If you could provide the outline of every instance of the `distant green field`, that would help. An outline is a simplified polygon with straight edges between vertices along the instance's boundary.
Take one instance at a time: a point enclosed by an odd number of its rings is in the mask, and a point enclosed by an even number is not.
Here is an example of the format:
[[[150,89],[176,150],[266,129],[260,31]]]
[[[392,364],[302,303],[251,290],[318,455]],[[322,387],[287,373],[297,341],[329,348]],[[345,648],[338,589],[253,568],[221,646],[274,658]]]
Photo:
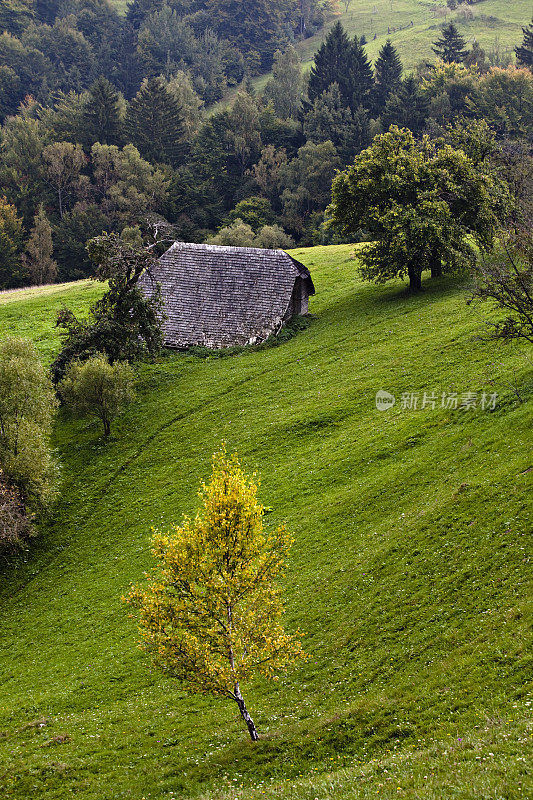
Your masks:
[[[32,338],[46,360],[50,360],[60,344],[60,333],[54,326],[57,312],[67,304],[71,307],[75,313],[85,312],[90,304],[100,297],[103,291],[102,284],[91,280],[86,280],[73,283],[59,284],[20,290],[0,292],[0,335],[6,335],[16,331],[17,335]]]
[[[530,678],[532,437],[532,349],[497,347],[478,340],[488,309],[466,305],[464,292],[448,281],[426,282],[423,294],[410,298],[399,281],[380,287],[360,283],[349,245],[293,251],[310,268],[317,288],[311,325],[284,345],[231,357],[202,359],[175,354],[139,370],[138,399],[105,445],[95,424],[60,417],[53,438],[63,463],[63,495],[30,553],[2,567],[0,585],[0,794],[1,798],[176,800],[195,798],[310,800],[402,797],[419,800],[511,800],[531,796]],[[254,747],[230,704],[208,698],[189,698],[148,664],[135,645],[135,626],[120,602],[121,595],[151,564],[148,541],[151,525],[166,527],[194,509],[198,481],[209,474],[210,456],[222,439],[262,476],[261,500],[272,509],[267,525],[285,521],[296,537],[285,584],[288,629],[301,627],[309,660],[276,682],[247,685],[246,696],[262,737]],[[53,323],[59,301],[85,308],[103,287],[80,282],[58,292],[1,297],[0,330],[33,337],[47,361],[60,344]],[[441,409],[441,392],[476,393],[476,410]],[[402,409],[402,393],[436,394],[436,408]],[[394,393],[398,401],[390,411],[378,412],[374,399],[379,388]],[[479,408],[482,392],[498,394],[494,410]]]
[[[388,37],[397,49],[407,70],[412,69],[421,59],[435,60],[431,45],[439,36],[439,26],[444,22],[454,21],[469,45],[476,39],[486,51],[497,50],[510,54],[522,38],[521,27],[529,22],[533,14],[533,2],[529,0],[487,0],[469,7],[474,19],[465,22],[460,11],[450,12],[444,4],[436,4],[419,0],[352,0],[346,13],[341,2],[342,13],[340,19],[349,34],[365,35],[368,41],[367,52],[373,61]],[[299,45],[304,70],[310,68],[314,54],[323,40],[332,22],[323,31]]]
[[[110,0],[111,5],[115,7],[118,13],[122,14],[126,13],[129,0]]]

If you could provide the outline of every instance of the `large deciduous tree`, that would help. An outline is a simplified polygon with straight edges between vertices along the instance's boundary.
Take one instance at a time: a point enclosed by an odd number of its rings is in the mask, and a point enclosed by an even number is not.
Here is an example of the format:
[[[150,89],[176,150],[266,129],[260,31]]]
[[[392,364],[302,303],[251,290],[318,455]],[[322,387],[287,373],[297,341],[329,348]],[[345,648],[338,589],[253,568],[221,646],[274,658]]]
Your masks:
[[[282,119],[297,118],[301,106],[302,86],[302,80],[300,62],[297,52],[294,47],[290,46],[283,52],[278,49],[274,55],[273,77],[265,86],[264,97],[272,102],[276,114]]]
[[[256,676],[275,678],[277,673],[288,668],[302,653],[299,633],[287,634],[282,623],[283,606],[278,584],[292,540],[284,526],[267,533],[263,527],[264,508],[257,499],[257,486],[253,478],[245,475],[235,455],[230,458],[223,449],[214,455],[211,480],[200,488],[202,508],[194,519],[185,518],[181,526],[153,536],[152,545],[158,564],[149,576],[148,586],[132,588],[129,602],[140,611],[141,646],[168,676],[176,678],[185,691],[227,698],[236,703],[253,742],[258,739],[258,732],[244,700],[240,684]]]
[[[329,210],[333,222],[347,235],[354,235],[362,229],[370,233],[374,240],[362,248],[360,254],[362,275],[367,279],[382,282],[397,276],[408,276],[412,292],[420,290],[422,271],[431,269],[433,275],[465,267],[473,262],[475,255],[468,238],[469,233],[481,249],[490,249],[495,231],[498,191],[504,192],[488,174],[477,168],[464,152],[441,142],[440,147],[426,136],[418,142],[410,131],[393,126],[389,132],[375,138],[371,146],[357,157],[353,165],[333,180],[333,200]]]
[[[81,171],[87,161],[81,145],[68,142],[56,142],[44,148],[43,157],[45,164],[45,179],[56,195],[59,214],[62,219],[68,201],[75,197],[81,186]]]
[[[56,399],[47,372],[34,346],[29,340],[7,337],[0,342],[0,466],[3,471],[20,490],[24,502],[40,507],[46,505],[56,493],[58,477],[57,465],[50,444],[51,428],[56,406]]]
[[[250,174],[254,182],[259,188],[262,194],[271,201],[275,201],[278,195],[280,175],[284,167],[287,163],[287,155],[285,149],[277,149],[272,145],[268,145],[262,149],[260,160],[250,169]]]
[[[493,68],[479,79],[474,89],[466,100],[466,106],[472,116],[485,119],[495,131],[500,138],[520,138],[533,139],[533,73],[528,69],[511,66],[505,69]]]
[[[233,140],[233,149],[242,174],[258,159],[261,149],[261,138],[258,109],[255,101],[248,93],[240,91],[236,97],[231,110],[229,119],[230,127],[230,135]]]
[[[105,354],[111,363],[121,360],[133,361],[145,357],[154,358],[160,351],[163,343],[161,325],[163,315],[161,298],[157,285],[151,297],[145,296],[138,285],[140,276],[155,263],[151,252],[143,247],[128,243],[117,234],[105,234],[88,241],[88,253],[96,268],[95,279],[108,283],[109,287],[101,299],[91,307],[88,319],[79,320],[69,308],[59,312],[56,324],[64,333],[63,347],[51,366],[54,382],[59,382],[73,360],[84,361],[98,354]]]
[[[342,165],[335,147],[331,141],[316,143],[309,141],[299,149],[297,157],[280,168],[279,181],[280,187],[284,187],[281,195],[284,227],[291,231],[301,233],[316,213],[321,217],[322,211],[329,201],[331,189],[331,182],[336,170]]]

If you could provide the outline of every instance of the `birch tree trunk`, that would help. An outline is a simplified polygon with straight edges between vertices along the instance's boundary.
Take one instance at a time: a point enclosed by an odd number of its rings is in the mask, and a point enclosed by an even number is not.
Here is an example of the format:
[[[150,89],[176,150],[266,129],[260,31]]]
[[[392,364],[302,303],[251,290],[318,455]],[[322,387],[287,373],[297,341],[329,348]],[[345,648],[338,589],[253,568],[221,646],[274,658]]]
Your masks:
[[[234,692],[235,699],[242,717],[246,724],[252,741],[257,741],[259,737],[254,723],[247,709],[238,683],[235,683]]]

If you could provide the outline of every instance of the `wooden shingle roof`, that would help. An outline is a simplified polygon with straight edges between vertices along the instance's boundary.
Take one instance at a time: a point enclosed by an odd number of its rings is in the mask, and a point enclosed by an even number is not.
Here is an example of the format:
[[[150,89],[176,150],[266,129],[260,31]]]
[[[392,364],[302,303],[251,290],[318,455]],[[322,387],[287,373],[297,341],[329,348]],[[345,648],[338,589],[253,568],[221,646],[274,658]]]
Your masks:
[[[308,269],[283,251],[176,242],[161,256],[156,266],[141,278],[140,285],[144,292],[150,295],[156,282],[160,284],[167,317],[163,325],[165,340],[168,345],[180,348],[196,345],[211,347],[222,347],[261,341],[280,328],[288,313],[295,284],[298,280],[307,294],[314,294],[314,288]]]

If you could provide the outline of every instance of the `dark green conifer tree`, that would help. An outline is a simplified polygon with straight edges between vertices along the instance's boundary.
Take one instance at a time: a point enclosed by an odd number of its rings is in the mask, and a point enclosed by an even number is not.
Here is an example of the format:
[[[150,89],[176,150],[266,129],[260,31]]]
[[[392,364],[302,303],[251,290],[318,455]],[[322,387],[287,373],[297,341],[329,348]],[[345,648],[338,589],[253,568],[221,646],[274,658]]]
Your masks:
[[[159,11],[164,4],[164,0],[132,0],[132,2],[127,5],[126,21],[136,29],[140,28],[145,18],[154,11]]]
[[[367,147],[371,141],[370,126],[368,114],[363,106],[359,106],[356,110],[353,116],[353,150],[354,154],[357,154]]]
[[[35,0],[34,6],[35,10],[35,15],[38,21],[49,25],[53,25],[57,16],[59,8],[59,0]]]
[[[401,128],[406,127],[414,133],[420,132],[423,127],[428,115],[429,105],[428,99],[421,93],[414,78],[408,76],[401,84],[397,92],[390,95],[381,118],[383,128],[385,132],[391,125],[397,125]]]
[[[396,49],[392,44],[388,39],[380,51],[374,66],[375,78],[375,85],[373,95],[373,108],[377,114],[381,114],[391,93],[396,92],[400,89],[402,70],[402,64]]]
[[[249,67],[255,62],[261,71],[271,68],[274,54],[284,39],[283,22],[288,10],[286,0],[206,0],[205,7],[210,25],[220,38],[228,40],[237,47],[247,59]]]
[[[353,113],[361,104],[368,109],[370,102],[370,98],[373,82],[372,69],[362,45],[356,36],[352,42],[344,30],[341,23],[337,22],[330,31],[325,41],[321,46],[315,56],[315,62],[311,69],[308,87],[309,106],[334,83],[337,83],[345,105],[349,107]]]
[[[183,118],[180,107],[159,77],[144,80],[137,94],[130,102],[126,116],[125,125],[126,138],[136,146],[143,157],[152,163],[165,163],[176,166],[183,161],[186,149]]]
[[[120,114],[119,95],[111,83],[105,77],[101,76],[93,84],[89,91],[89,97],[83,113],[82,126],[83,142],[89,146],[97,142],[104,144],[117,145],[121,143],[122,137],[122,125]]]
[[[516,57],[519,65],[528,67],[529,69],[533,71],[533,19],[530,24],[522,29],[524,35],[522,45],[515,48]]]
[[[361,106],[366,109],[370,108],[372,103],[373,77],[372,67],[365,51],[362,41],[355,35],[351,48],[351,57],[350,70],[347,77],[349,98],[349,104],[353,114]]]
[[[340,91],[347,105],[349,105],[349,98],[347,90],[346,79],[350,70],[352,45],[341,23],[337,22],[333,27],[315,55],[314,63],[311,69],[308,87],[308,97],[310,105],[334,83],[338,83]]]
[[[460,63],[464,61],[468,53],[464,39],[460,34],[455,24],[452,22],[442,28],[442,37],[434,43],[433,52],[446,63],[450,63],[455,62]]]
[[[340,92],[338,83],[334,83],[314,101],[312,108],[305,116],[304,123],[304,133],[307,140],[316,143],[331,141],[345,162],[353,155],[352,146],[354,135],[352,114],[349,108],[344,104]]]

